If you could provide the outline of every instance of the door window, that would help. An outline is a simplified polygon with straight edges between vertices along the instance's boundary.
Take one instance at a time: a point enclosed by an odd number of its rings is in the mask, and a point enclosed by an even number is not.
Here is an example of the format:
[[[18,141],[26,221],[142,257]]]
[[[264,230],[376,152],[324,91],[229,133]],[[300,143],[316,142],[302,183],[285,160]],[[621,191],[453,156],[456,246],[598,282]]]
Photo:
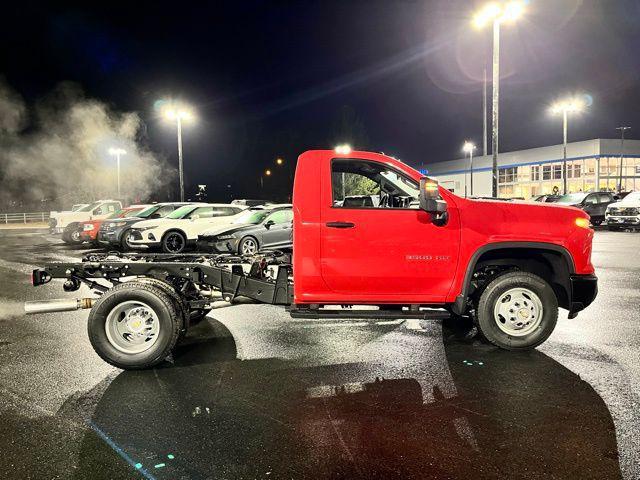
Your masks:
[[[363,208],[379,208],[418,209],[419,185],[412,179],[384,165],[363,160],[333,160],[332,165],[332,189],[333,207],[354,209]]]
[[[266,222],[272,221],[275,224],[282,224],[291,222],[292,218],[293,218],[293,214],[291,210],[282,210],[272,213],[266,220]]]
[[[598,193],[599,199],[599,203],[608,203],[612,201],[610,195],[606,193],[600,193],[599,195]]]
[[[592,194],[587,196],[584,203],[588,205],[593,205],[598,203],[598,200],[596,195],[594,194]]]

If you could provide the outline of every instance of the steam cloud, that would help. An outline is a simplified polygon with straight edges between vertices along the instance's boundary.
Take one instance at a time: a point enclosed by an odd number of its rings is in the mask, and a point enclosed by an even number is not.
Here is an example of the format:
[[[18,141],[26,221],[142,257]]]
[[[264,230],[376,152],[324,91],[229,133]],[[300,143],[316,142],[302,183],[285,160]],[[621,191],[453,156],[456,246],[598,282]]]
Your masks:
[[[137,113],[117,113],[104,103],[93,99],[86,98],[79,87],[68,83],[61,84],[49,95],[29,109],[24,100],[0,76],[0,205],[6,207],[24,204],[35,205],[43,201],[54,201],[67,208],[73,203],[83,203],[102,198],[114,198],[117,194],[117,179],[116,160],[108,152],[111,147],[123,148],[127,153],[121,159],[121,195],[130,200],[146,200],[173,180],[175,173],[165,162],[158,159],[144,146],[142,134],[144,126]]]
[[[19,302],[11,301],[0,298],[0,321],[9,320],[20,317],[25,315],[24,308],[24,304]]]

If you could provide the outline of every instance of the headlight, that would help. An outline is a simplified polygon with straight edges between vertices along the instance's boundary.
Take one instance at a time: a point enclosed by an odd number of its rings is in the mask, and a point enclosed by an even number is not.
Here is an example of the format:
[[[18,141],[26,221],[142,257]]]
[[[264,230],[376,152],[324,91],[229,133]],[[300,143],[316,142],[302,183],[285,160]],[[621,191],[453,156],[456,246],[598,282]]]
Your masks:
[[[157,225],[151,225],[153,226],[140,227],[135,229],[135,230],[142,231],[146,231],[148,230],[157,228]]]
[[[234,235],[229,234],[227,235],[222,235],[215,237],[215,241],[234,240],[236,237]]]
[[[83,227],[83,231],[90,231],[94,229],[95,227],[95,225],[93,224],[85,224]]]
[[[126,225],[126,222],[111,222],[106,225],[110,228],[112,228],[121,227]]]

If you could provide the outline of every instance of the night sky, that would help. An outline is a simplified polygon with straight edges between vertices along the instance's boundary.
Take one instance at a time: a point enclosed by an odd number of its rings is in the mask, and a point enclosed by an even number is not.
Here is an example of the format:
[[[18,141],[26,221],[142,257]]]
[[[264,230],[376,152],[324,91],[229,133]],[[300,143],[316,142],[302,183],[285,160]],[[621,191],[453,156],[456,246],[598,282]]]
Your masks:
[[[287,2],[99,2],[80,2],[62,7],[21,1],[2,9],[0,74],[31,103],[65,80],[79,83],[88,95],[104,101],[120,111],[138,111],[147,125],[147,140],[152,150],[177,165],[174,129],[157,118],[152,105],[163,96],[186,100],[197,110],[198,123],[184,129],[187,189],[198,183],[208,183],[210,191],[219,192],[229,184],[234,195],[250,197],[257,186],[259,173],[281,155],[288,162],[310,148],[332,148],[337,142],[352,142],[355,147],[389,153],[412,165],[457,158],[465,138],[482,144],[481,78],[485,65],[490,69],[490,31],[475,31],[470,24],[472,12],[485,2],[456,1],[321,1]],[[565,93],[589,93],[594,101],[588,112],[570,121],[570,141],[617,136],[616,125],[632,125],[631,137],[640,139],[640,2],[631,0],[580,1],[576,0],[530,1],[522,21],[502,28],[501,151],[561,143],[561,121],[548,116],[548,104]],[[275,193],[286,190],[287,175],[276,172],[268,187]]]

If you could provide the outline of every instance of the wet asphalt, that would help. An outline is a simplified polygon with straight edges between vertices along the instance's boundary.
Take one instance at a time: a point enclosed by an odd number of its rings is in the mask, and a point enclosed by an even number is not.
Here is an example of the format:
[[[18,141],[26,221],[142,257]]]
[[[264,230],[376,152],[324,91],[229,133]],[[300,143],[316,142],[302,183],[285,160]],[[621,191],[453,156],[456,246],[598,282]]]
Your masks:
[[[39,232],[0,230],[0,478],[71,479],[474,479],[497,478],[548,479],[640,479],[640,233],[596,231],[593,258],[600,281],[600,293],[594,304],[571,321],[563,311],[554,335],[536,351],[522,353],[504,352],[468,336],[467,326],[450,321],[303,321],[291,319],[282,308],[263,305],[243,305],[213,311],[205,321],[194,327],[169,364],[149,371],[123,372],[102,362],[92,350],[86,335],[86,311],[25,317],[21,312],[23,300],[83,296],[88,290],[66,294],[58,280],[34,289],[29,282],[30,269],[44,262],[78,259],[85,250],[66,246]]]

